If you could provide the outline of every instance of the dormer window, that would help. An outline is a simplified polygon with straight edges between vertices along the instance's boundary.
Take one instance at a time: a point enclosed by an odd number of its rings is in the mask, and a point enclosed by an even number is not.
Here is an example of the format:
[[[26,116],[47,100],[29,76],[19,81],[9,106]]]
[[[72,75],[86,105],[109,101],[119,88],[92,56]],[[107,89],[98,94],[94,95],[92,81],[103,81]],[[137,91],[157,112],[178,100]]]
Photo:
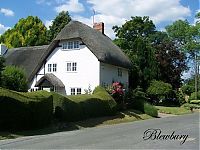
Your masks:
[[[62,48],[63,50],[67,50],[80,49],[80,42],[78,41],[67,41],[63,43],[62,44]]]

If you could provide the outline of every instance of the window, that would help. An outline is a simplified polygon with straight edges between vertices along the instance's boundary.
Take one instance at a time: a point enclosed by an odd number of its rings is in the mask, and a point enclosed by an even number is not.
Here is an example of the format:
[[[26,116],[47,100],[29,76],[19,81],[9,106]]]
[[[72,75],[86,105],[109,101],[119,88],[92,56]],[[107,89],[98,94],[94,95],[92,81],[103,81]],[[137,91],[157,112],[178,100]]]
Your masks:
[[[76,61],[75,63],[74,61],[72,64],[72,71],[76,71],[77,65]]]
[[[79,49],[80,48],[80,44],[79,41],[69,41],[62,44],[62,49],[66,50]]]
[[[71,88],[71,95],[77,95],[81,94],[81,88]]]
[[[69,41],[71,42],[68,42],[68,49],[73,49],[73,42]]]
[[[122,77],[122,69],[120,68],[118,68],[118,76],[121,77]]]
[[[48,64],[48,72],[56,72],[57,70],[57,64],[55,63],[53,64]]]
[[[57,64],[53,64],[53,72],[56,72],[57,70]]]
[[[52,64],[48,64],[48,72],[52,72],[51,71]]]
[[[75,95],[75,88],[71,88],[71,95]]]
[[[77,70],[77,63],[75,62],[67,62],[67,72],[76,72]]]
[[[77,88],[77,95],[81,94],[81,88]]]
[[[74,41],[74,49],[79,49],[79,41]]]

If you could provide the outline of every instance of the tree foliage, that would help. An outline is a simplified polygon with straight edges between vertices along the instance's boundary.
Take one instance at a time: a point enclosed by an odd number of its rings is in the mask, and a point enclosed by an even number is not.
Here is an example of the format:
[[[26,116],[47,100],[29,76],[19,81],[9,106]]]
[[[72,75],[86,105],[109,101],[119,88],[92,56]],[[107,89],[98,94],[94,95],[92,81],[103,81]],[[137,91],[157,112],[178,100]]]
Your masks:
[[[68,12],[69,11],[63,11],[59,13],[53,21],[51,26],[49,27],[48,34],[48,41],[51,42],[57,35],[65,26],[66,25],[71,21],[71,18]]]
[[[117,37],[114,42],[120,47],[124,50],[124,51],[129,57],[133,64],[130,74],[131,79],[130,80],[130,85],[135,87],[138,85],[134,85],[134,78],[138,78],[139,83],[138,83],[141,87],[146,88],[147,88],[150,81],[156,77],[157,69],[155,58],[155,49],[152,47],[149,39],[151,35],[155,33],[155,26],[151,20],[147,17],[146,16],[144,17],[131,17],[131,20],[127,21],[125,24],[120,27],[116,26],[113,27],[114,32],[115,32]]]
[[[0,38],[0,44],[1,42],[3,43],[8,47],[10,48],[15,47],[20,47],[29,46],[42,45],[47,44],[47,30],[43,23],[42,22],[38,17],[28,16],[27,18],[23,18],[19,20],[17,24],[11,29],[7,30]]]
[[[5,88],[16,91],[22,92],[26,92],[28,89],[28,84],[25,74],[24,70],[18,67],[12,66],[7,66],[6,65],[5,70],[2,71],[2,86]]]

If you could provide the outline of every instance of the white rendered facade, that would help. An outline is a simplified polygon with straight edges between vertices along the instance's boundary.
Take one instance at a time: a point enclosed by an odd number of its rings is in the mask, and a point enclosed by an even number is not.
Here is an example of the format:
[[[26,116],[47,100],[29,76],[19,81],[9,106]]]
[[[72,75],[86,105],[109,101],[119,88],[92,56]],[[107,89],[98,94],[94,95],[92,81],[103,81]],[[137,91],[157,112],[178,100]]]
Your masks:
[[[72,94],[84,94],[86,90],[94,90],[95,87],[99,85],[106,86],[110,85],[116,81],[120,82],[127,86],[128,86],[128,70],[117,66],[107,64],[100,62],[94,54],[88,49],[86,45],[79,45],[77,49],[77,41],[78,41],[78,45],[81,41],[76,40],[72,41],[61,41],[59,44],[48,57],[32,81],[29,89],[36,89],[39,87],[34,87],[38,80],[46,74],[46,73],[50,73],[54,74],[57,78],[61,80],[65,86],[65,92],[61,94],[71,95]],[[71,49],[67,49],[65,44],[66,42],[70,46],[71,42],[74,42],[75,47],[68,47]]]

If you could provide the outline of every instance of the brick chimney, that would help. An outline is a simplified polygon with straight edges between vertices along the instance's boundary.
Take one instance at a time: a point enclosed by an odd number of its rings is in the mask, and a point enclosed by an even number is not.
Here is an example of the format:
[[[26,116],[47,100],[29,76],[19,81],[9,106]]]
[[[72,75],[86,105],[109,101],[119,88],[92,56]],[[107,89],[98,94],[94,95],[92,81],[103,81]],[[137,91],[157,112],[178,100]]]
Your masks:
[[[102,22],[98,22],[100,23],[94,23],[93,28],[99,31],[103,34],[104,34],[104,23]]]

